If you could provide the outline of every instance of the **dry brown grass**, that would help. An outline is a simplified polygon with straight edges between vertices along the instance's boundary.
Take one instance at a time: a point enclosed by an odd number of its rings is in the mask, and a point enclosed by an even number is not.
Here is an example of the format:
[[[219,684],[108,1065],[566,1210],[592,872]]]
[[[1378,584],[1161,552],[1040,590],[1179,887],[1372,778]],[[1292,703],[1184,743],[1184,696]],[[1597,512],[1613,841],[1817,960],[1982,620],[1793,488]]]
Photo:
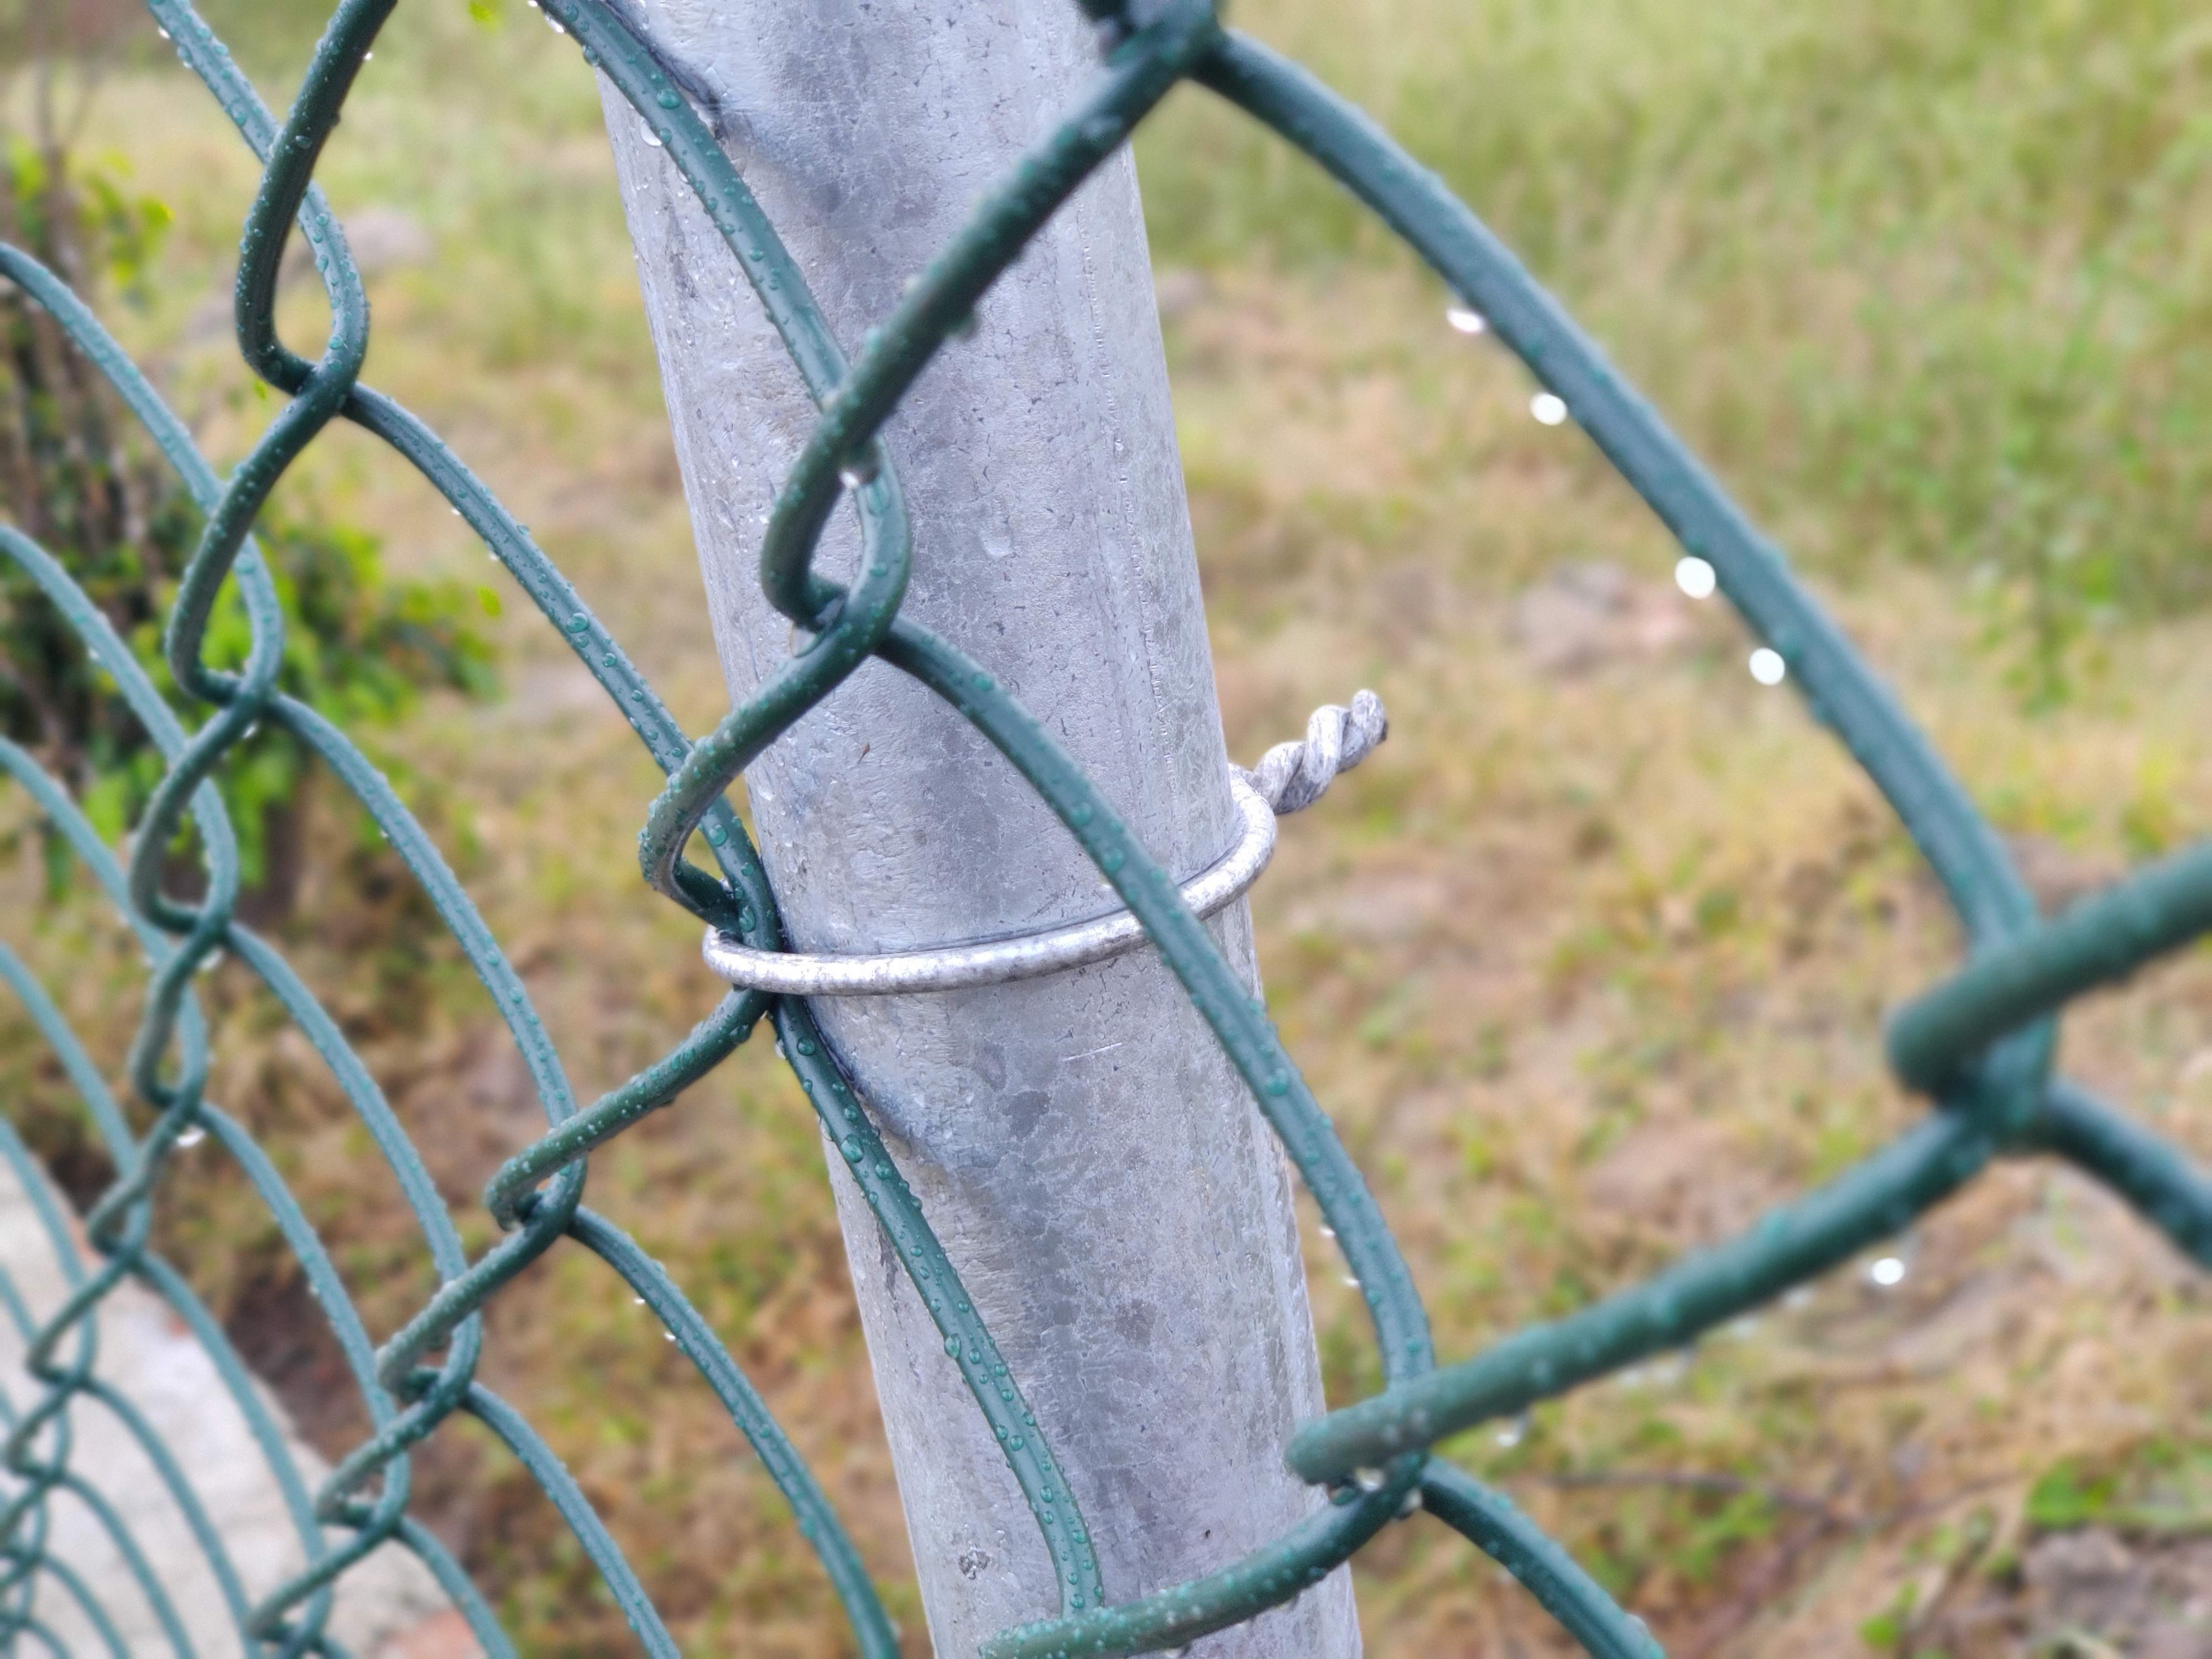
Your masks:
[[[1739,629],[1665,585],[1671,554],[1624,489],[1591,468],[1582,445],[1530,423],[1519,372],[1474,347],[1450,366],[1428,295],[1380,278],[1304,288],[1231,281],[1179,325],[1176,362],[1232,745],[1243,753],[1354,680],[1377,684],[1394,710],[1391,744],[1286,843],[1256,903],[1272,1002],[1406,1240],[1448,1354],[1627,1282],[1838,1170],[1922,1109],[1887,1082],[1878,1049],[1881,1012],[1952,960],[1958,940],[1939,897],[1868,783],[1790,699],[1753,684]],[[2205,1325],[2194,1271],[2119,1206],[2068,1171],[2008,1164],[1900,1242],[1911,1271],[1895,1291],[1843,1273],[1763,1318],[1538,1412],[1514,1448],[1478,1432],[1452,1449],[1498,1477],[1609,1572],[1680,1653],[1850,1652],[1940,1531],[1985,1508],[1996,1531],[2015,1530],[2026,1489],[2062,1455],[2108,1460],[2149,1440],[2198,1432]],[[2212,779],[2186,754],[2201,624],[2129,637],[2093,696],[2064,715],[2028,721],[2006,699],[1954,590],[1897,574],[1830,597],[2007,831],[2046,898],[2063,902],[2199,817]],[[2201,1152],[2212,1152],[2212,976],[2194,952],[2071,1019],[2063,1063]],[[1380,1652],[1466,1628],[1536,1644],[1541,1620],[1441,1540],[1405,1532],[1373,1553],[1364,1604]],[[1549,638],[1529,638],[1528,581],[1557,560],[1613,561],[1631,580],[1581,669],[1545,671]],[[1323,1271],[1316,1295],[1336,1388],[1368,1387],[1360,1309]],[[1314,529],[1389,508],[1407,502],[1387,541]],[[1658,1484],[1680,1475],[1727,1477],[1772,1503]],[[1275,410],[1280,427],[1235,420],[1252,408]]]

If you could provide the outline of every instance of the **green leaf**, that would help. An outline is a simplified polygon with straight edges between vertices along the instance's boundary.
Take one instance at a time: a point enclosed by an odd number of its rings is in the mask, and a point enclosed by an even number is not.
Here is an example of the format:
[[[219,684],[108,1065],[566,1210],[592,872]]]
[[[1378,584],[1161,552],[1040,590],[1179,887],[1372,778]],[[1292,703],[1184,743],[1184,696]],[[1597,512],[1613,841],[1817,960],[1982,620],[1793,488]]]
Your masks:
[[[2067,1459],[2054,1466],[2036,1482],[2027,1498],[2026,1518],[2037,1528],[2051,1530],[2077,1528],[2097,1521],[2112,1507],[2118,1483],[2111,1474],[2087,1479],[2073,1461]]]

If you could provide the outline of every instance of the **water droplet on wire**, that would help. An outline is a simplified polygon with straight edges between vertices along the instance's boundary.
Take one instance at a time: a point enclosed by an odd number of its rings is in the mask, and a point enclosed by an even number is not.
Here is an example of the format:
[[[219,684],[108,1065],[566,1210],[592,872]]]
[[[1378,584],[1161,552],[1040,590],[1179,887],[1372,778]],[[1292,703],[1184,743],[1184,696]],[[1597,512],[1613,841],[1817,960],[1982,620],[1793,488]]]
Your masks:
[[[1677,561],[1674,573],[1675,583],[1682,592],[1692,599],[1701,599],[1710,597],[1717,589],[1717,571],[1709,562],[1697,555],[1686,555]]]
[[[1556,427],[1565,422],[1568,416],[1568,408],[1564,399],[1549,392],[1536,393],[1531,399],[1530,414],[1540,424],[1549,427]]]
[[[1787,665],[1779,653],[1768,647],[1760,647],[1751,653],[1748,661],[1749,672],[1755,681],[1764,686],[1772,687],[1781,684],[1787,675]]]
[[[1468,307],[1456,306],[1447,308],[1445,317],[1449,326],[1456,331],[1471,336],[1482,333],[1486,329],[1486,321],[1481,313]]]

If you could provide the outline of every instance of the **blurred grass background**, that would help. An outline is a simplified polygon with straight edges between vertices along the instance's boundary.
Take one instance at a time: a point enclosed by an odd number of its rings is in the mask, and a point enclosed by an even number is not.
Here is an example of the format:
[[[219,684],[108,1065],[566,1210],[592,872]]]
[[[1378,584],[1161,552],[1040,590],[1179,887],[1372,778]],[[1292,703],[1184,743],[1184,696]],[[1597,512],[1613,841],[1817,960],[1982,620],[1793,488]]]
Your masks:
[[[1255,902],[1272,1008],[1398,1226],[1449,1356],[1630,1280],[1862,1156],[1920,1110],[1885,1079],[1881,1012],[1944,969],[1959,944],[1939,899],[1874,793],[1790,698],[1748,679],[1741,630],[1668,585],[1674,550],[1577,433],[1531,421],[1526,374],[1443,319],[1447,296],[1282,148],[1186,88],[1137,144],[1226,719],[1243,760],[1363,683],[1392,707],[1391,743],[1291,832]],[[2212,815],[2199,713],[2211,688],[2210,4],[2136,0],[1680,3],[1681,0],[1250,0],[1235,19],[1362,100],[1487,217],[1778,536],[1930,729],[2053,902],[2177,843]],[[2202,1653],[2183,1614],[2211,1594],[2207,1308],[2196,1277],[2119,1207],[2067,1172],[2006,1166],[1895,1244],[1900,1283],[1845,1272],[1690,1350],[1448,1447],[1531,1508],[1682,1655]],[[376,322],[367,378],[422,413],[516,509],[695,731],[725,707],[593,89],[573,49],[520,1],[409,0],[382,40],[320,172],[368,267]],[[436,497],[360,434],[333,429],[283,487],[279,512],[369,531],[400,577],[481,585],[504,690],[491,703],[433,695],[380,738],[521,969],[586,1098],[661,1052],[712,1004],[690,925],[639,887],[631,842],[658,780],[626,728]],[[918,1655],[926,1642],[810,1116],[759,1044],[594,1158],[592,1200],[668,1264],[762,1386],[849,1518]],[[831,1598],[739,1438],[624,1288],[577,1253],[556,1251],[491,1306],[484,1373],[570,1461],[690,1651],[814,1656],[843,1650]],[[491,1239],[476,1193],[542,1121],[493,1013],[384,854],[325,801],[284,943],[394,1097],[475,1248]],[[109,73],[86,150],[174,216],[141,303],[111,313],[222,461],[270,417],[228,341],[228,275],[256,173],[203,91],[150,53]],[[228,967],[206,981],[221,1060],[210,1093],[260,1133],[328,1235],[379,1335],[419,1307],[433,1280],[404,1215],[303,1042]],[[621,1619],[526,1477],[455,1425],[422,1450],[424,1513],[497,1594],[526,1652],[625,1651]],[[167,1188],[163,1232],[313,1437],[343,1451],[364,1426],[273,1231],[206,1148]],[[2196,951],[2073,1015],[2063,1063],[2212,1158],[2212,973]],[[1521,1592],[1460,1544],[1408,1527],[1360,1557],[1362,1615],[1375,1653],[1560,1651]],[[138,1000],[134,954],[89,908],[44,902],[27,842],[3,879],[9,928],[117,1070]],[[102,1176],[58,1074],[14,1010],[0,1010],[0,1091],[83,1194]],[[279,97],[320,23],[307,0],[210,0],[209,14]],[[1374,1387],[1363,1316],[1317,1234],[1309,1240],[1332,1398]],[[320,338],[319,301],[301,283],[285,301],[288,338]]]

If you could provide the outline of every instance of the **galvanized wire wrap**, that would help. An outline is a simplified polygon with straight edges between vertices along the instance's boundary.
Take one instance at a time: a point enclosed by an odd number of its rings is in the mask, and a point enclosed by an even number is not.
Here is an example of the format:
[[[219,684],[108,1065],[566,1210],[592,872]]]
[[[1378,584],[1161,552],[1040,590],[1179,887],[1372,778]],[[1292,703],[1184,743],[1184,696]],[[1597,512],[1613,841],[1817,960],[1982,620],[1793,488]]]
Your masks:
[[[892,953],[830,955],[752,949],[717,927],[708,927],[702,951],[709,970],[739,988],[799,997],[882,995],[956,989],[1010,982],[1109,959],[1144,944],[1147,933],[1134,913],[1125,908],[1102,917],[1017,937]],[[1241,827],[1237,841],[1220,859],[1178,889],[1183,905],[1203,920],[1242,897],[1265,869],[1274,850],[1277,817],[1304,810],[1319,799],[1336,776],[1358,764],[1387,734],[1387,717],[1376,693],[1362,690],[1350,708],[1326,704],[1310,718],[1307,738],[1271,747],[1255,770],[1231,768],[1230,786]]]
[[[1,978],[52,1042],[119,1175],[87,1218],[82,1260],[60,1217],[41,1216],[74,1289],[67,1305],[28,1335],[39,1404],[13,1422],[0,1455],[21,1486],[0,1514],[0,1639],[51,1644],[33,1593],[52,1581],[100,1624],[98,1596],[46,1549],[47,1504],[57,1492],[82,1495],[69,1462],[70,1413],[113,1413],[145,1445],[228,1598],[243,1647],[252,1653],[325,1653],[331,1584],[371,1551],[392,1544],[415,1552],[449,1590],[477,1639],[493,1655],[513,1651],[483,1596],[408,1514],[410,1449],[465,1413],[511,1449],[572,1528],[645,1646],[677,1651],[641,1581],[574,1480],[518,1413],[477,1381],[483,1308],[522,1268],[563,1242],[598,1257],[660,1321],[762,1458],[841,1599],[860,1652],[889,1659],[897,1643],[856,1554],[808,1470],[712,1329],[643,1251],[580,1203],[591,1150],[672,1100],[747,1039],[763,1017],[944,1335],[1027,1496],[1063,1589],[1058,1617],[1001,1634],[988,1659],[1130,1654],[1186,1644],[1299,1595],[1395,1520],[1424,1509],[1504,1564],[1591,1653],[1628,1659],[1657,1645],[1519,1512],[1426,1449],[1441,1437],[1679,1345],[1908,1224],[2008,1152],[2067,1158],[2112,1187],[2200,1261],[2212,1262],[2212,1186],[2166,1142],[2049,1073],[2057,1007],[2212,925],[2212,857],[2200,849],[2142,872],[2073,916],[2043,923],[1986,823],[1924,738],[1741,512],[1483,224],[1356,110],[1267,49],[1222,28],[1206,0],[1088,1],[1107,62],[1091,90],[971,219],[848,362],[772,227],[693,105],[694,91],[612,0],[542,0],[545,9],[641,115],[706,206],[821,410],[769,519],[762,563],[769,599],[811,636],[759,691],[694,743],[526,532],[411,415],[362,384],[368,316],[342,229],[312,182],[323,144],[394,0],[340,0],[299,93],[280,125],[185,0],[148,0],[182,58],[267,166],[247,222],[236,293],[240,349],[288,400],[248,459],[227,479],[87,309],[49,271],[0,247],[0,272],[57,320],[143,424],[207,516],[164,637],[176,683],[211,711],[191,731],[173,714],[69,571],[1,526],[0,547],[56,604],[113,679],[168,765],[120,865],[55,779],[0,743],[0,761],[118,906],[153,963],[132,1089],[154,1112],[136,1134],[57,1008],[18,958],[0,947]],[[1188,78],[1249,112],[1335,175],[1486,317],[1687,549],[1712,562],[1723,591],[1893,805],[1958,909],[1972,957],[1896,1018],[1889,1039],[1898,1073],[1940,1109],[1869,1159],[1741,1236],[1565,1318],[1439,1370],[1405,1262],[1357,1168],[1174,881],[1030,714],[955,646],[901,615],[914,547],[895,458],[878,437],[889,415],[1030,238],[1177,82]],[[404,456],[482,539],[621,709],[669,779],[640,836],[646,882],[752,954],[783,952],[775,894],[725,789],[757,756],[872,654],[918,679],[954,706],[1021,772],[1085,849],[1141,933],[1177,975],[1255,1098],[1337,1237],[1374,1322],[1386,1389],[1307,1426],[1287,1449],[1292,1467],[1332,1494],[1303,1524],[1241,1563],[1150,1596],[1116,1601],[1051,1448],[872,1121],[799,996],[736,990],[682,1044],[600,1100],[580,1108],[522,985],[437,848],[342,732],[274,688],[283,623],[269,574],[246,532],[283,472],[328,423],[350,421]],[[548,1119],[536,1145],[509,1160],[483,1201],[506,1235],[472,1261],[417,1152],[335,1023],[275,951],[237,922],[240,860],[222,804],[208,781],[258,721],[286,727],[362,804],[428,893],[515,1038]],[[432,1299],[380,1348],[373,1343],[324,1246],[254,1139],[207,1098],[208,1050],[191,977],[216,950],[247,965],[298,1024],[390,1167],[441,1279]],[[179,1136],[200,1129],[240,1167],[315,1291],[372,1425],[372,1434],[311,1494],[216,1322],[149,1245],[154,1205]],[[126,1277],[163,1297],[211,1353],[284,1493],[308,1566],[252,1604],[188,1479],[123,1400],[100,1379],[94,1310]],[[1294,811],[1381,738],[1382,711],[1369,693],[1263,759],[1255,777],[1277,811]],[[295,225],[315,251],[333,325],[321,356],[297,356],[276,337],[272,306],[281,256]],[[234,586],[252,627],[252,647],[236,672],[208,667],[201,647],[216,595]],[[812,568],[822,529],[848,494],[861,522],[862,556],[854,581],[841,587]],[[161,849],[191,824],[205,865],[205,897],[184,904],[163,894]],[[162,1566],[130,1546],[130,1516],[101,1513],[158,1611]],[[0,1159],[27,1168],[21,1145],[0,1125]],[[712,870],[683,854],[696,831]]]

